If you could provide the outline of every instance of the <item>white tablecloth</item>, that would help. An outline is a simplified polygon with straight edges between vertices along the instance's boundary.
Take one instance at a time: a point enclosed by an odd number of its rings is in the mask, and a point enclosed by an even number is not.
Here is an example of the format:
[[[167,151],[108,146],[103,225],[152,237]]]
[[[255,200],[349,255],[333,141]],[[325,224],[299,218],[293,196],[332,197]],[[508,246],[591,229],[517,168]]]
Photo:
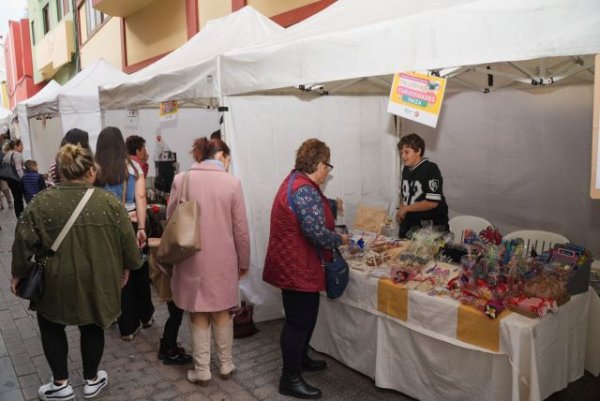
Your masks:
[[[531,319],[515,313],[502,319],[500,325],[500,350],[496,353],[455,339],[458,303],[450,298],[432,297],[418,291],[409,291],[409,315],[406,322],[377,311],[377,279],[369,278],[363,273],[352,271],[349,285],[343,296],[336,300],[331,300],[322,295],[318,321],[311,343],[312,347],[373,378],[378,387],[394,389],[422,401],[457,400],[541,401],[584,375],[584,368],[597,376],[600,372],[600,298],[593,290],[574,296],[554,314],[538,319]]]

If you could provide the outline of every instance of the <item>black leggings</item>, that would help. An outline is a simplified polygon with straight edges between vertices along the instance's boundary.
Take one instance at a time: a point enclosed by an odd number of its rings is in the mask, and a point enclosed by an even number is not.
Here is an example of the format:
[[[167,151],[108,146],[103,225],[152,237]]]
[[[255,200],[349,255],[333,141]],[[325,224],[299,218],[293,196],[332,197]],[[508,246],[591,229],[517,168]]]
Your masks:
[[[37,315],[43,349],[55,381],[59,381],[68,379],[68,343],[64,325],[52,322],[48,320],[38,313]],[[80,331],[80,350],[83,363],[83,371],[84,379],[89,380],[96,378],[99,364],[103,354],[104,346],[104,330],[100,327],[94,324],[78,326]]]
[[[131,270],[128,282],[122,290],[121,307],[121,314],[118,320],[119,329],[122,336],[133,334],[142,323],[147,323],[152,317],[155,309],[152,303],[149,274],[149,267],[148,262],[145,262],[140,269]]]
[[[291,373],[300,373],[302,361],[303,357],[307,356],[308,347],[317,319],[319,306],[320,296],[318,292],[302,292],[284,289],[282,292],[282,297],[285,314],[285,320],[280,340],[284,371]]]
[[[167,350],[171,350],[177,347],[177,340],[179,329],[181,325],[184,311],[178,307],[176,305],[173,301],[169,301],[167,304],[169,315],[164,327],[163,334],[163,339],[165,346]]]
[[[17,218],[19,218],[24,209],[23,194],[21,183],[13,180],[7,180],[7,183],[12,194],[13,198],[14,211]]]

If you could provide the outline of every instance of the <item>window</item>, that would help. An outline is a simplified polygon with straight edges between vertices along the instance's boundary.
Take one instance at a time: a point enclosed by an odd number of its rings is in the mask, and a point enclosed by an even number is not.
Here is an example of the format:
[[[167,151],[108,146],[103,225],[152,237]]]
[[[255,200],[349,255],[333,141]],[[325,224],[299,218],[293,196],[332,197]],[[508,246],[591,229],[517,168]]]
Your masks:
[[[63,16],[65,16],[69,13],[70,9],[70,0],[62,0],[62,8]]]
[[[44,6],[42,10],[43,26],[43,30],[44,34],[48,33],[50,29],[49,12],[49,4],[46,4],[46,6]]]
[[[105,18],[105,14],[93,8],[92,4],[92,0],[85,0],[86,5],[87,25],[87,32],[89,36],[104,22]]]
[[[31,24],[31,39],[34,46],[36,43],[35,30],[34,26],[34,22],[32,19]]]
[[[63,15],[62,5],[62,0],[55,0],[56,4],[57,21],[59,21],[61,20]]]

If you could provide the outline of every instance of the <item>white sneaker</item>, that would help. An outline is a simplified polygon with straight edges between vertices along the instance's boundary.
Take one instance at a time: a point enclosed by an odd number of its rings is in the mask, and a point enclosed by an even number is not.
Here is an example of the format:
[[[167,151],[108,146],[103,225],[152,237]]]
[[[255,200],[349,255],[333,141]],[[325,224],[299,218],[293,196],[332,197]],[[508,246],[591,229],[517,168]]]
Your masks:
[[[87,398],[92,398],[98,395],[103,388],[107,386],[108,382],[108,377],[106,371],[102,370],[97,370],[97,376],[95,380],[85,380],[85,385],[84,383],[83,390],[84,398],[89,399]]]
[[[55,385],[53,381],[41,386],[38,390],[38,395],[40,400],[46,401],[65,400],[70,400],[74,398],[74,394],[72,386],[70,385],[68,381],[61,385]]]

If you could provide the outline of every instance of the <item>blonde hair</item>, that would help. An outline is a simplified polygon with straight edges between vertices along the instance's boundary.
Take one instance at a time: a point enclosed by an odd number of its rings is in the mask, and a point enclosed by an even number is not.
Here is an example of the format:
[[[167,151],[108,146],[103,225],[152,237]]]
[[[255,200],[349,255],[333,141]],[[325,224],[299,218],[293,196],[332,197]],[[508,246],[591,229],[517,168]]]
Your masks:
[[[80,145],[67,144],[59,149],[57,156],[57,169],[60,176],[66,180],[75,180],[82,179],[92,167],[97,168],[92,152],[88,149],[83,147]]]

